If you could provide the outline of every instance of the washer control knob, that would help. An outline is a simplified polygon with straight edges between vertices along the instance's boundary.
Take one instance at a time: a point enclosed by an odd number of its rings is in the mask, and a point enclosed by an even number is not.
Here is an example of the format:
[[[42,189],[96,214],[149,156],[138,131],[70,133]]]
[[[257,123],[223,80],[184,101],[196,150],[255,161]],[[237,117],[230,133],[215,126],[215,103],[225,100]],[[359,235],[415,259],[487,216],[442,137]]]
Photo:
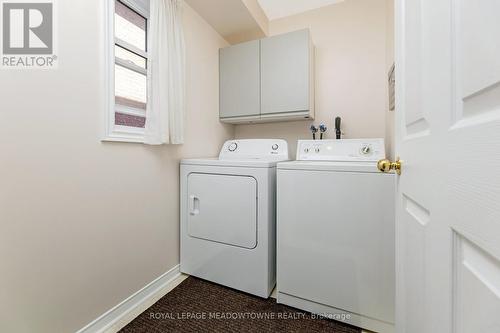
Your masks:
[[[320,148],[316,148],[315,151],[317,153],[321,152],[320,151]]]
[[[366,145],[361,148],[361,152],[363,155],[367,155],[371,153],[371,147],[368,145]]]
[[[272,150],[278,150],[279,146],[278,144],[273,144],[272,146]]]
[[[228,150],[232,152],[234,152],[237,148],[238,146],[236,142],[232,142],[228,147]]]
[[[309,148],[304,148],[304,152],[307,153],[309,152]]]

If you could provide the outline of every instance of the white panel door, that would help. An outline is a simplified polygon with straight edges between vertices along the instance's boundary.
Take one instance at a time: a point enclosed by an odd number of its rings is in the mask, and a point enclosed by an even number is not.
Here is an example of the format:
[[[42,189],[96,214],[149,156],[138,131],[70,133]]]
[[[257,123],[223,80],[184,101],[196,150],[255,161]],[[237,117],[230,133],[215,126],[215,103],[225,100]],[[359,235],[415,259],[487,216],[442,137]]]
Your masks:
[[[467,333],[500,332],[500,18],[500,0],[402,0],[396,2],[396,82],[397,86],[396,131],[396,151],[403,161],[403,169],[398,181],[396,206],[396,332],[421,333]]]
[[[189,236],[220,243],[253,249],[257,244],[257,183],[254,177],[212,174],[193,173],[188,176],[187,209],[187,228]]]

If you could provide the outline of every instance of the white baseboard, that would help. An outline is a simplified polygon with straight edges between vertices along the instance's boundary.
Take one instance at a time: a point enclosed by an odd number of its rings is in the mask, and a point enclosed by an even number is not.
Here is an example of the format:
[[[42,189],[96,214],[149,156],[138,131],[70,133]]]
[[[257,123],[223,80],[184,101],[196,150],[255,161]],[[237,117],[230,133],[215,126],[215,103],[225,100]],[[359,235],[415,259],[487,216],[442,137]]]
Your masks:
[[[117,332],[165,295],[183,281],[187,276],[180,273],[179,264],[171,269],[111,309],[78,331],[76,333],[112,333]]]

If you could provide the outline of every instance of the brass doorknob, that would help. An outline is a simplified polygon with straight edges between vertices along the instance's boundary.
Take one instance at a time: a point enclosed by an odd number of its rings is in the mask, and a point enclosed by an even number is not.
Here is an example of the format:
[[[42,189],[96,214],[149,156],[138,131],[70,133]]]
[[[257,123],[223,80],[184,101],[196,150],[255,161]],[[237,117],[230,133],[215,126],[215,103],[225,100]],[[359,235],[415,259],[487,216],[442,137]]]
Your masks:
[[[401,160],[397,156],[396,161],[392,162],[390,160],[386,159],[379,160],[377,164],[378,169],[382,172],[386,173],[392,170],[394,170],[399,176],[401,173],[401,168],[402,168],[401,164]]]

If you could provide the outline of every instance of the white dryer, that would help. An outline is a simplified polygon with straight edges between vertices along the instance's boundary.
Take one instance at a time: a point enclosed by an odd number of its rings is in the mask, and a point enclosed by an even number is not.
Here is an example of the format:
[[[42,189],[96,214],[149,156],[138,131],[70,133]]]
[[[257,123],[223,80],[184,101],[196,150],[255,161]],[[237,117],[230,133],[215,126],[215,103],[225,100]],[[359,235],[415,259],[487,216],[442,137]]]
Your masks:
[[[219,158],[195,159],[181,160],[180,209],[181,228],[180,233],[181,242],[180,263],[181,272],[201,278],[265,298],[269,296],[275,284],[275,273],[276,219],[275,206],[276,162],[288,160],[288,148],[285,140],[263,139],[261,140],[233,140],[225,142],[220,152]]]
[[[297,161],[279,163],[277,173],[277,301],[298,308],[377,332],[394,332],[395,267],[394,240],[394,203],[395,175],[378,172],[377,160],[385,158],[384,139],[346,140],[306,140],[298,142]]]

